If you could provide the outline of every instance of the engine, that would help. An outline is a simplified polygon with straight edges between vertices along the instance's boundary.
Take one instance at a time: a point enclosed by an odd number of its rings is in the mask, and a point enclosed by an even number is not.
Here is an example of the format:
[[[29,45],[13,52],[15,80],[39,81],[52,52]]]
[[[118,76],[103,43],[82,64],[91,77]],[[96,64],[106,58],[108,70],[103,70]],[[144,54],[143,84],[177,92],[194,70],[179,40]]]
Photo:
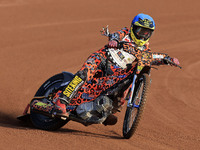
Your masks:
[[[107,117],[107,116],[111,114],[113,108],[112,103],[113,103],[111,99],[106,96],[99,96],[96,100],[89,102],[84,103],[78,106],[76,111],[79,117],[88,122],[93,123],[102,123]]]

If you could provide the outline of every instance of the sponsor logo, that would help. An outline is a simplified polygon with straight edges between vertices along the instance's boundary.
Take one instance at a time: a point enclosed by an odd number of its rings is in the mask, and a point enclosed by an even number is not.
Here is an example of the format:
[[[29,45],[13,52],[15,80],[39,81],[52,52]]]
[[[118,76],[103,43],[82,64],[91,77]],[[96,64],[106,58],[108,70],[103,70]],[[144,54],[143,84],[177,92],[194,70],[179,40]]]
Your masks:
[[[153,58],[156,59],[163,59],[165,57],[162,55],[153,55]]]
[[[76,88],[77,90],[78,85],[82,82],[82,79],[80,77],[76,76],[73,78],[73,79],[68,85],[65,89],[63,93],[64,95],[70,98],[70,97],[74,91]]]
[[[49,104],[36,100],[32,103],[32,108],[33,108],[40,111],[49,112],[53,109],[53,105],[51,104]]]
[[[152,21],[148,19],[143,19],[143,20],[139,18],[139,21],[135,23],[138,23],[148,28],[150,27],[151,28],[155,27],[153,25],[153,21]]]
[[[120,51],[117,53],[121,60],[123,60],[125,57]]]

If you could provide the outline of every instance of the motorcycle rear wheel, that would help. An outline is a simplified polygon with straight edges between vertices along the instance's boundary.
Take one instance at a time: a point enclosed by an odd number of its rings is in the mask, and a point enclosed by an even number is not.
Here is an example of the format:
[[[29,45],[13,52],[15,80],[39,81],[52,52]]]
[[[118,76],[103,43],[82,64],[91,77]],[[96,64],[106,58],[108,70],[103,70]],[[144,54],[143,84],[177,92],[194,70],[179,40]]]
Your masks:
[[[123,127],[123,137],[127,139],[131,138],[133,134],[134,134],[136,130],[138,125],[141,118],[142,112],[143,112],[147,97],[148,92],[150,88],[150,78],[148,74],[144,73],[138,80],[135,86],[135,91],[133,95],[133,106],[131,107],[127,107],[124,120]]]
[[[69,120],[70,119],[64,120],[63,120],[59,118],[55,118],[49,117],[39,113],[34,112],[30,110],[30,118],[32,123],[34,127],[44,130],[48,130],[51,131],[56,130],[60,128],[66,124]],[[54,89],[60,87],[60,86],[66,79],[66,75],[65,78],[63,72],[52,77],[42,84],[42,85],[38,90],[35,95],[36,96],[43,96],[47,97]],[[69,73],[67,79],[69,81],[71,80],[72,74]],[[47,100],[45,99],[40,100],[44,102]]]

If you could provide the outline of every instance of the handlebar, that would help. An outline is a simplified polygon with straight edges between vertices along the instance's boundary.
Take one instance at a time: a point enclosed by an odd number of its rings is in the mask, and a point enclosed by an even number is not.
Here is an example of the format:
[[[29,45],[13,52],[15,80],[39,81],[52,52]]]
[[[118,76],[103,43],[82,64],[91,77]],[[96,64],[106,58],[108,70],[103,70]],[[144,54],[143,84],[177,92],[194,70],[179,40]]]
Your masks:
[[[176,64],[172,61],[168,59],[164,58],[163,58],[165,61],[175,66],[180,68],[181,70],[182,68],[182,67]]]

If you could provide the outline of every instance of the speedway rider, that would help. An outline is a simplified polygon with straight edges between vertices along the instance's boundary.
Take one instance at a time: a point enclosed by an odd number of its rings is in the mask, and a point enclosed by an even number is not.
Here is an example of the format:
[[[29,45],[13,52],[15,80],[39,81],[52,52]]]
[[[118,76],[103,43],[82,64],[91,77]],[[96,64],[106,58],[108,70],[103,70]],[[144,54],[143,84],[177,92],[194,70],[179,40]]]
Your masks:
[[[100,91],[104,91],[120,81],[128,77],[131,73],[126,65],[131,64],[135,59],[134,55],[136,50],[146,51],[150,52],[149,44],[149,40],[155,29],[155,23],[153,19],[149,15],[143,14],[138,14],[133,18],[131,25],[130,30],[126,27],[114,33],[109,35],[109,41],[107,45],[99,50],[90,55],[80,70],[76,73],[74,77],[70,83],[57,93],[57,97],[54,98],[55,106],[54,114],[58,115],[56,116],[68,117],[70,112],[66,112],[66,105],[79,105],[83,103],[92,101],[100,95]],[[167,64],[163,58],[169,59],[178,65],[179,63],[178,58],[171,58],[165,54],[161,54],[157,55],[154,53],[155,58],[152,63],[155,65]],[[125,42],[121,46],[123,49],[124,53],[117,51],[115,52],[121,42]],[[107,47],[113,49],[107,53]]]

